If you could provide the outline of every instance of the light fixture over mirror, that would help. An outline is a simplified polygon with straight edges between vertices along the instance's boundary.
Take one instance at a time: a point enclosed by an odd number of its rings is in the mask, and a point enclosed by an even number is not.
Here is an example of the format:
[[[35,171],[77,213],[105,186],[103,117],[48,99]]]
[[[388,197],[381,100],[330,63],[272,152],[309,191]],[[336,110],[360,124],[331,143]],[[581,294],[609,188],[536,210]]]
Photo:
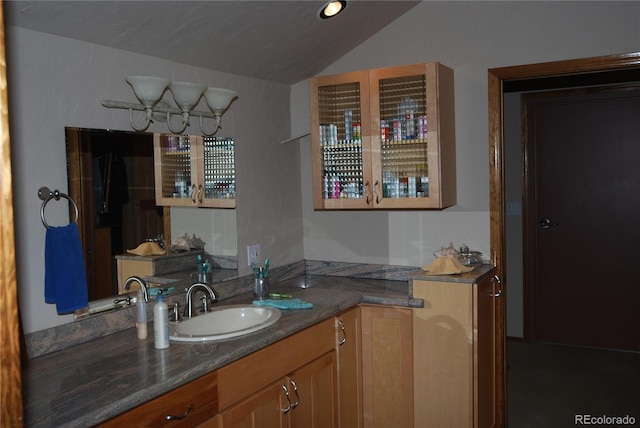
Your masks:
[[[189,82],[173,82],[164,78],[149,76],[129,76],[125,79],[132,88],[139,103],[135,103],[107,100],[102,101],[103,107],[125,109],[129,110],[130,125],[136,131],[145,131],[155,119],[162,121],[166,115],[167,127],[172,134],[181,134],[190,124],[189,119],[193,116],[200,117],[200,131],[207,136],[213,136],[221,126],[221,117],[238,94],[234,91],[226,89],[209,87]],[[133,110],[140,111],[145,111],[145,122],[140,126],[134,125]],[[193,110],[204,94],[210,112]],[[173,107],[162,98],[168,87],[178,108]],[[214,129],[210,131],[204,131],[203,118],[214,118]],[[171,115],[182,115],[182,121],[179,128],[174,129],[171,124]]]

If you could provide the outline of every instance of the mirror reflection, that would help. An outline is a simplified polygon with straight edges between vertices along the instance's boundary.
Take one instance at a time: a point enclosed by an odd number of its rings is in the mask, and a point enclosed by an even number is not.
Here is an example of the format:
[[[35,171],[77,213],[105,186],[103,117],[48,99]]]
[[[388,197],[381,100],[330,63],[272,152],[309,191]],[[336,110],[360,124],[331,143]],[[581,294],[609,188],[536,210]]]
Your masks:
[[[134,248],[147,239],[163,235],[168,238],[169,210],[156,206],[154,188],[153,145],[153,134],[78,128],[65,128],[66,138],[69,194],[77,203],[81,214],[78,223],[85,256],[90,301],[118,294],[117,274],[115,256]]]
[[[99,303],[119,294],[119,278],[116,256],[124,254],[149,239],[154,239],[162,235],[169,246],[181,237],[199,237],[206,245],[204,255],[211,259],[214,269],[224,269],[223,277],[237,274],[237,230],[235,210],[186,207],[164,207],[156,205],[154,159],[154,134],[148,133],[65,127],[68,171],[68,193],[76,202],[79,208],[78,226],[84,251],[90,302]],[[144,272],[127,272],[144,276]]]

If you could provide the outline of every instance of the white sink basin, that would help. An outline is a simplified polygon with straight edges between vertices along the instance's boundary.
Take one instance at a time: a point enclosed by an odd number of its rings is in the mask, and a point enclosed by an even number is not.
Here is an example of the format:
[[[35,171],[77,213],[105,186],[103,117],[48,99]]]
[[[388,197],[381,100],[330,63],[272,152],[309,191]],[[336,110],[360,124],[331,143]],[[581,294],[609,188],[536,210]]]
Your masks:
[[[271,307],[259,307],[251,305],[229,305],[212,310],[206,314],[202,314],[176,323],[170,323],[169,328],[170,340],[181,342],[203,342],[220,340],[232,338],[255,332],[270,326],[279,320],[281,313],[279,309]]]

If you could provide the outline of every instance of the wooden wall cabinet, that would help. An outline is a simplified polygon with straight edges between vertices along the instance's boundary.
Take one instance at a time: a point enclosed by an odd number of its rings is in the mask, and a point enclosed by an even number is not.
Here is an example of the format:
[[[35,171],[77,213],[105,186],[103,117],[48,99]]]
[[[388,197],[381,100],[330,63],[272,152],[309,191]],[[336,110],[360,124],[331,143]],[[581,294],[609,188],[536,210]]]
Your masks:
[[[363,426],[381,428],[410,428],[414,427],[413,396],[413,360],[412,309],[398,307],[363,305],[361,309],[362,329],[362,354]],[[414,425],[418,427],[438,426],[436,425]]]
[[[454,79],[452,70],[436,62],[363,71],[313,78],[310,82],[312,158],[314,209],[440,209],[456,204]]]
[[[413,293],[415,298],[423,298],[425,303],[423,308],[414,309],[413,316],[415,419],[415,426],[447,428],[472,427],[486,428],[495,426],[495,348],[496,344],[495,329],[495,302],[496,286],[494,277],[491,273],[475,283],[413,280]]]
[[[236,188],[234,139],[229,138],[192,136],[178,136],[170,134],[154,134],[154,163],[156,203],[161,206],[188,206],[218,208],[235,208],[236,204],[235,194]]]

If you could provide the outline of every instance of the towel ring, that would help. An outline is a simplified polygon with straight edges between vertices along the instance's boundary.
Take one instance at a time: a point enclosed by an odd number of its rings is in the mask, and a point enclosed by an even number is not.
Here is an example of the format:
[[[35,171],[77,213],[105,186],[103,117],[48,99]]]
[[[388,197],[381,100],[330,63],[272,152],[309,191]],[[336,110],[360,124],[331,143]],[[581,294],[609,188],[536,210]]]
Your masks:
[[[66,194],[60,192],[57,189],[52,192],[46,187],[41,187],[38,192],[38,196],[43,201],[40,212],[41,219],[43,224],[47,229],[50,227],[47,223],[45,219],[45,208],[47,204],[51,199],[60,200],[61,197],[66,199],[73,205],[75,212],[75,218],[72,223],[77,223],[78,219],[79,213],[78,207],[76,203],[71,197]]]

